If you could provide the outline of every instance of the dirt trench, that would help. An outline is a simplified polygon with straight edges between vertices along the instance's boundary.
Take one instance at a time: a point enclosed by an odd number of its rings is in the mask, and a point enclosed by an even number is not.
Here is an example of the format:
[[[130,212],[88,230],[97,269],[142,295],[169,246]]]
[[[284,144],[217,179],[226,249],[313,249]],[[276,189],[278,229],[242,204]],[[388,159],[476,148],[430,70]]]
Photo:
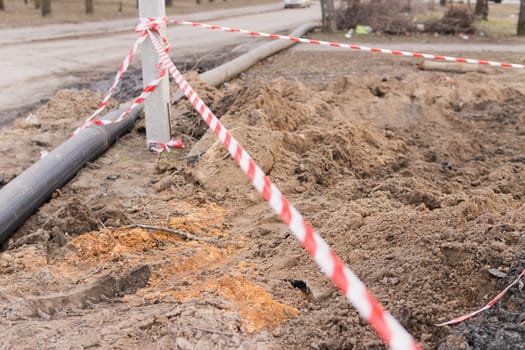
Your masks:
[[[189,82],[264,170],[394,316],[428,349],[524,349],[525,293],[516,286],[490,310],[456,327],[435,327],[439,323],[482,306],[524,270],[525,232],[525,177],[525,113],[522,74],[500,70],[486,73],[451,74],[417,71],[414,61],[375,57],[365,68],[361,60],[371,56],[288,51],[263,63],[218,90],[207,86],[190,73]],[[89,164],[15,233],[0,255],[0,273],[4,282],[0,287],[0,346],[7,348],[44,346],[62,348],[299,349],[382,349],[384,345],[316,266],[251,186],[186,101],[172,106],[174,136],[185,141],[186,150],[156,156],[145,151],[143,121],[98,160]],[[60,142],[81,121],[71,116],[90,114],[102,97],[89,91],[62,91],[32,116],[1,130],[0,178],[6,182]],[[136,269],[143,272],[130,288],[120,287]],[[34,301],[52,299],[52,308]],[[315,63],[326,62],[322,69]]]

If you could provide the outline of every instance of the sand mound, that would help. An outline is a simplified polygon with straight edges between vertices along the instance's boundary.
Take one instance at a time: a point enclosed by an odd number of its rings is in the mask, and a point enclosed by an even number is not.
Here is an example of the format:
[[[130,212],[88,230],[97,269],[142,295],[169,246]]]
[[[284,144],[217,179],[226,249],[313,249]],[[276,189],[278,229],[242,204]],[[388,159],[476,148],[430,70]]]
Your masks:
[[[280,184],[285,188],[302,191],[313,186],[329,186],[340,176],[357,177],[369,177],[375,173],[388,171],[402,157],[405,147],[402,141],[390,139],[388,134],[356,116],[345,116],[338,107],[325,102],[326,98],[335,99],[335,95],[320,98],[318,94],[299,83],[285,80],[277,80],[270,82],[256,82],[248,87],[235,89],[226,94],[219,109],[225,112],[221,120],[252,156],[265,172],[275,178],[278,183],[280,179],[287,179]],[[193,148],[189,154],[201,155],[200,161],[192,172],[196,180],[212,191],[222,191],[239,187],[240,192],[246,184],[234,163],[221,161],[227,157],[226,152],[216,140],[214,134],[208,133]],[[327,130],[317,127],[321,123],[330,125]]]

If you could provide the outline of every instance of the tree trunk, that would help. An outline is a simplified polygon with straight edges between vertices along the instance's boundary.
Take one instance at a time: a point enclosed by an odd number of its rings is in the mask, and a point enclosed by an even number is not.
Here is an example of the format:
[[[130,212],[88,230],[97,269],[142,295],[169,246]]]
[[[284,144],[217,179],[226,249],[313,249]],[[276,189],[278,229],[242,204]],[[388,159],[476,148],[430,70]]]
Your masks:
[[[483,5],[485,0],[476,0],[476,2],[474,14],[478,16],[480,16],[482,12]]]
[[[429,9],[430,11],[434,11],[435,9],[435,0],[430,0],[429,3]]]
[[[475,13],[476,16],[480,16],[483,20],[487,20],[488,18],[488,0],[476,0]]]
[[[488,20],[489,9],[489,5],[488,0],[485,0],[482,12],[482,20]]]
[[[0,0],[0,10],[5,10],[4,1],[5,0]]]
[[[525,0],[521,0],[520,3],[520,10],[518,24],[517,31],[517,35],[520,36],[525,36]]]
[[[322,31],[325,32],[335,32],[336,30],[335,12],[334,5],[334,0],[321,0],[322,18]]]
[[[94,11],[94,7],[93,0],[85,0],[85,4],[86,14],[92,14]]]
[[[173,0],[165,0],[165,5],[166,7],[171,6],[169,7],[173,6],[172,1]]]
[[[41,14],[43,17],[51,13],[51,0],[41,0]]]
[[[440,5],[441,7],[445,7],[446,5],[446,0],[440,0]]]
[[[39,9],[41,5],[41,1],[39,0],[34,0],[35,9]]]

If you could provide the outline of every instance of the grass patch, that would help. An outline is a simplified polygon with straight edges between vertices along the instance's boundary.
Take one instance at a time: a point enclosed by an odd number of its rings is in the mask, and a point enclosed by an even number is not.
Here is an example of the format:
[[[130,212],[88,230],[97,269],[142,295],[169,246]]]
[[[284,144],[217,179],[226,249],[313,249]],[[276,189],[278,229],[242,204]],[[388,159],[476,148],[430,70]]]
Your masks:
[[[509,20],[503,19],[491,19],[489,14],[489,19],[486,21],[476,21],[475,25],[479,32],[483,32],[493,37],[503,37],[514,36],[516,35],[517,25],[516,21]]]

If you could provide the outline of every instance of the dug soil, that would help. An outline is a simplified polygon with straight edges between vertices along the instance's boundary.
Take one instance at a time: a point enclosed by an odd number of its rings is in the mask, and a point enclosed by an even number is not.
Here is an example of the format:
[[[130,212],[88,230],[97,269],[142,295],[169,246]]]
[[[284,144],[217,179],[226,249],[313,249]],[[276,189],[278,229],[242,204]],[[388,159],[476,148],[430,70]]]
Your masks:
[[[291,50],[266,61],[219,89],[206,86],[195,74],[187,75],[191,84],[280,189],[289,198],[381,302],[427,349],[525,349],[525,291],[517,284],[489,310],[457,326],[437,327],[439,323],[483,306],[525,269],[525,89],[523,72],[491,69],[484,73],[456,74],[418,71],[414,60],[341,52],[308,52]],[[384,349],[380,339],[317,267],[285,225],[281,223],[186,101],[172,105],[172,132],[186,144],[186,149],[155,155],[146,150],[143,120],[104,155],[86,166],[68,185],[61,189],[5,243],[0,258],[0,349],[175,349]],[[0,188],[65,139],[97,106],[103,96],[87,90],[62,90],[40,109],[0,131]]]

